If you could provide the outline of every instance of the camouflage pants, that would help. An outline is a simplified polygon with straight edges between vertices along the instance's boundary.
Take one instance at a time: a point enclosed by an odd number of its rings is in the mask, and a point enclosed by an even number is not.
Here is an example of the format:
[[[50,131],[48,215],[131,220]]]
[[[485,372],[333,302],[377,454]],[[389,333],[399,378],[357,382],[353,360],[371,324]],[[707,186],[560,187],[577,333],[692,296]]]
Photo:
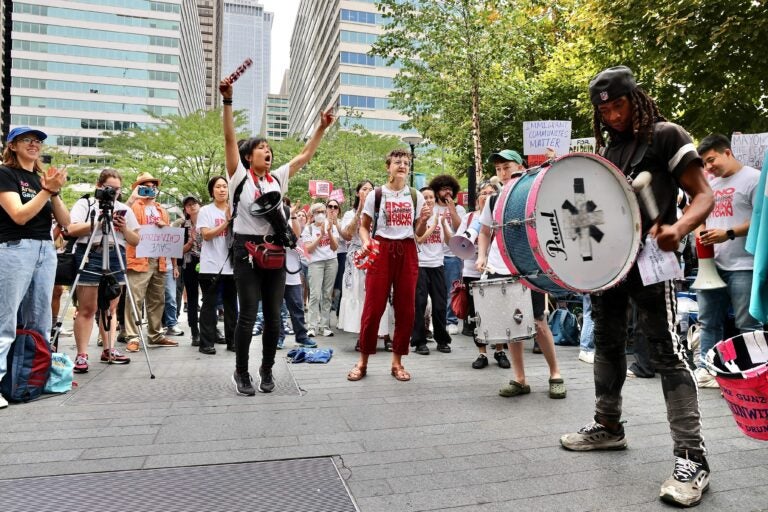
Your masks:
[[[636,302],[638,310],[638,329],[643,329],[650,347],[651,359],[660,375],[674,447],[675,455],[684,457],[688,454],[697,456],[704,455],[706,450],[701,432],[701,419],[698,400],[698,391],[692,368],[686,355],[686,350],[675,332],[676,310],[677,306],[673,282],[664,282],[644,287],[638,269],[634,266],[625,281],[618,286],[592,296],[595,343],[594,371],[597,421],[620,422],[622,407],[621,391],[626,378],[627,305],[630,297]]]

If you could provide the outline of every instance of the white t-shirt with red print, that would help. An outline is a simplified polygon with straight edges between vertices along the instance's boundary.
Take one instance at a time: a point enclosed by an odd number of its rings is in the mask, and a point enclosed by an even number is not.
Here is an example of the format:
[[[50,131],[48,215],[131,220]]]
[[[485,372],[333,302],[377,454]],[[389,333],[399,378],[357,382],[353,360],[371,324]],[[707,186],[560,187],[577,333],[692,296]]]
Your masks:
[[[493,273],[504,275],[512,275],[501,256],[497,243],[496,232],[492,230],[493,235],[487,258],[487,265],[493,268]],[[490,206],[491,203],[490,198],[486,202],[480,217],[480,221],[482,225],[490,227],[493,225],[493,218]],[[495,201],[495,208],[503,207],[499,201]]]
[[[706,220],[706,229],[722,229],[726,231],[751,219],[756,190],[760,176],[760,171],[748,166],[744,166],[736,173],[728,177],[715,177],[709,182],[714,193],[715,207]],[[743,236],[714,245],[715,255],[715,262],[720,269],[729,271],[740,270],[752,270],[754,266],[754,257],[745,250],[746,237]]]
[[[232,261],[227,258],[228,254],[228,235],[229,226],[217,236],[210,240],[203,240],[201,245],[200,264],[200,273],[205,274],[218,274],[219,270],[223,267],[222,274],[229,275],[233,274]],[[196,227],[198,231],[204,228],[213,229],[227,222],[226,217],[226,213],[218,208],[213,204],[208,204],[199,210]]]
[[[392,240],[401,240],[414,237],[414,213],[417,217],[424,204],[424,198],[421,192],[416,193],[417,204],[415,209],[412,201],[410,188],[406,186],[397,191],[392,190],[385,184],[382,188],[381,203],[375,236],[379,236]],[[375,190],[367,195],[362,213],[374,220]]]
[[[418,257],[419,267],[432,268],[443,266],[444,262],[443,248],[444,242],[444,234],[441,220],[436,211],[427,223],[427,231],[435,224],[437,224],[434,230],[423,242],[419,244],[419,248]]]
[[[328,221],[325,221],[326,233],[320,241],[313,252],[307,251],[310,258],[310,262],[312,263],[334,259],[336,258],[336,251],[332,249],[330,245],[329,225]],[[304,242],[305,248],[321,237],[321,228],[315,222],[306,225],[302,235],[302,241]],[[338,242],[339,237],[339,233],[334,225],[330,231]]]
[[[435,205],[435,209],[439,215],[443,216],[446,220],[446,225],[452,230],[452,220],[449,208],[446,206]],[[464,207],[460,205],[456,204],[455,208],[460,219],[463,219],[466,215],[466,211]],[[445,257],[455,257],[454,253],[451,250],[446,242],[443,247],[443,252]]]
[[[265,235],[275,233],[270,223],[264,216],[251,216],[250,211],[251,206],[256,198],[265,193],[272,191],[279,191],[283,196],[287,193],[290,170],[289,164],[285,164],[271,172],[270,178],[265,177],[257,178],[256,183],[248,170],[239,161],[235,173],[228,180],[230,205],[234,205],[234,192],[243,179],[247,177],[242,189],[237,209],[237,215],[233,224],[234,233],[246,235]]]

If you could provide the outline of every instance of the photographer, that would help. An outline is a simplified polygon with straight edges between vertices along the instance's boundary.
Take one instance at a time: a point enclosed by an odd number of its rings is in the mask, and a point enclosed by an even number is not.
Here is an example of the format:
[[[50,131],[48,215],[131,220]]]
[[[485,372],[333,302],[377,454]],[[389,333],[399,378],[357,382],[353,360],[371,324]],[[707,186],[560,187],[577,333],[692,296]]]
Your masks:
[[[165,291],[166,271],[172,271],[178,278],[178,270],[176,260],[172,258],[149,258],[136,256],[136,248],[129,245],[127,249],[127,276],[139,315],[143,311],[146,300],[149,345],[160,346],[178,346],[178,343],[166,337],[162,324],[162,317],[165,305]],[[153,224],[161,228],[169,226],[169,216],[165,209],[155,201],[161,181],[155,178],[149,173],[143,171],[132,185],[134,201],[131,208],[141,226]],[[139,330],[130,304],[126,304],[126,328],[128,341],[126,350],[130,352],[139,352]]]
[[[125,285],[125,277],[121,269],[117,251],[120,250],[123,262],[125,262],[125,243],[135,247],[139,241],[138,231],[139,225],[134,212],[126,205],[118,200],[122,184],[122,178],[118,171],[111,169],[104,169],[99,175],[96,185],[95,198],[84,197],[75,202],[70,213],[72,223],[69,228],[69,235],[78,237],[75,255],[76,264],[79,269],[85,257],[87,261],[79,277],[77,292],[79,308],[74,323],[74,331],[77,353],[75,360],[74,373],[85,373],[89,370],[87,350],[98,305],[98,293],[104,255],[108,254],[110,271],[120,285]],[[104,344],[100,359],[103,363],[122,364],[130,363],[130,359],[115,348],[118,297],[110,301],[109,314],[112,318],[109,335],[105,331],[103,322],[98,322],[99,331]],[[119,247],[115,247],[111,236],[106,240],[102,230],[101,211],[112,209],[115,235]],[[96,232],[89,253],[86,254],[87,245],[93,231]]]

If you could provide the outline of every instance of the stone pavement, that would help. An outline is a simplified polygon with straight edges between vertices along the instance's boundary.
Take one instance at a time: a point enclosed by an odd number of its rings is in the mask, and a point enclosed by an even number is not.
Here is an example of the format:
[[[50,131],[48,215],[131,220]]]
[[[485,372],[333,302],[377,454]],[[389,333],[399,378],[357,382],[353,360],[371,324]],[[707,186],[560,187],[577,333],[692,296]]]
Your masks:
[[[493,363],[481,371],[469,367],[477,352],[469,338],[455,335],[452,354],[410,355],[403,362],[414,378],[403,384],[389,375],[389,355],[382,352],[371,358],[367,378],[353,384],[344,378],[356,359],[353,335],[338,333],[333,338],[316,338],[320,346],[334,348],[334,357],[327,365],[289,364],[281,359],[274,370],[279,385],[273,395],[235,396],[230,381],[235,355],[222,349],[214,356],[201,355],[184,336],[182,347],[150,349],[156,379],[150,380],[143,353],[134,354],[128,367],[98,364],[98,350],[92,341],[90,373],[76,377],[78,387],[71,393],[0,410],[0,479],[328,456],[334,457],[361,511],[649,511],[669,509],[657,499],[659,486],[672,470],[671,444],[659,379],[631,379],[625,384],[624,403],[629,449],[621,452],[573,453],[559,448],[559,435],[588,423],[593,413],[592,367],[577,361],[578,348],[558,347],[558,355],[569,393],[565,400],[550,400],[547,395],[547,371],[543,357],[526,350],[526,366],[532,394],[505,400],[496,391],[513,376]],[[751,439],[738,430],[718,390],[706,389],[700,394],[713,478],[709,493],[697,511],[768,510],[768,444]],[[260,338],[256,336],[252,349],[253,371],[259,366]],[[62,345],[71,356],[75,353],[73,338],[63,338]],[[130,479],[119,492],[132,492]]]

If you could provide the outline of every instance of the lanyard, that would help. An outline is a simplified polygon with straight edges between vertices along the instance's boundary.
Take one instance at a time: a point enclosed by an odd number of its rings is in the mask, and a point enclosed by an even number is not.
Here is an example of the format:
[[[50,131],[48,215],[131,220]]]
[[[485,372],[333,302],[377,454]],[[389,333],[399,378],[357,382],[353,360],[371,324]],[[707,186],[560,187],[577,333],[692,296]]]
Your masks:
[[[261,178],[257,176],[252,167],[249,170],[255,186],[256,190],[254,200],[259,198],[263,192],[260,183]],[[268,170],[263,177],[268,183],[272,183],[273,179]]]

